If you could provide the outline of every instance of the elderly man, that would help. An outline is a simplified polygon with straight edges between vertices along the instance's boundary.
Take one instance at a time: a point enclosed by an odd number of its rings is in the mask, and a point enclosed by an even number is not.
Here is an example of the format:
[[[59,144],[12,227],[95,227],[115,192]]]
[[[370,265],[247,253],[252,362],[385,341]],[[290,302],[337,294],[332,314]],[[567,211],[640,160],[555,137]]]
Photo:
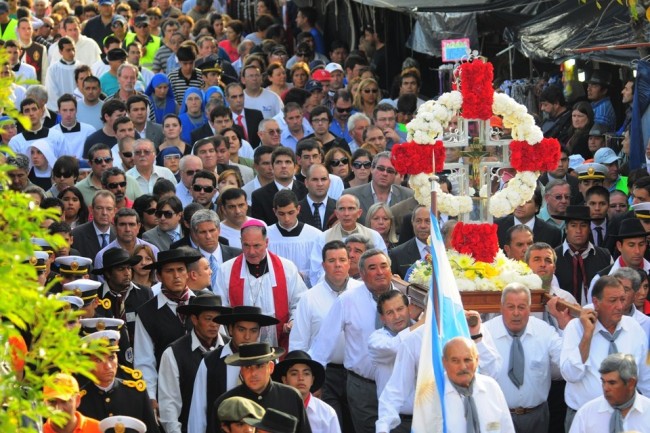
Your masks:
[[[239,346],[239,352],[228,356],[225,360],[226,364],[240,367],[240,373],[242,384],[222,394],[214,403],[215,425],[219,427],[218,408],[222,401],[230,397],[238,396],[247,398],[256,402],[265,409],[276,409],[296,417],[298,421],[298,427],[296,431],[300,433],[311,433],[311,429],[302,399],[295,389],[283,384],[272,381],[271,376],[275,367],[274,360],[284,355],[284,349],[270,346],[266,343],[253,343]],[[207,433],[216,433],[217,429],[207,429]]]
[[[556,269],[555,273],[560,287],[570,290],[573,296],[583,305],[589,303],[587,290],[589,283],[599,271],[610,264],[612,259],[608,251],[603,248],[595,247],[589,240],[591,214],[588,206],[568,206],[567,210],[564,215],[558,217],[565,221],[565,240],[562,245],[555,248],[555,253],[557,257]]]
[[[625,291],[626,299],[623,305],[623,312],[626,316],[633,317],[641,326],[648,337],[650,337],[650,318],[640,311],[636,309],[634,303],[637,293],[640,289],[642,281],[638,271],[632,268],[622,267],[612,274],[612,276],[618,279]]]
[[[620,353],[608,355],[602,362],[598,370],[600,374],[603,391],[603,395],[591,400],[579,409],[575,417],[570,433],[602,433],[630,431],[644,431],[647,427],[650,399],[637,391],[638,375],[636,361],[632,355]]]
[[[290,350],[309,350],[312,346],[317,335],[321,328],[325,318],[337,298],[348,290],[360,286],[360,282],[349,277],[350,262],[348,252],[345,245],[339,240],[334,240],[325,244],[322,250],[322,266],[324,270],[324,277],[303,295],[296,310],[295,324],[290,335],[289,346]],[[346,389],[347,373],[343,365],[345,340],[341,333],[325,372],[325,382],[322,389],[322,399],[334,408],[336,412],[343,431],[351,431],[352,427]]]
[[[148,120],[155,123],[155,112],[147,96],[143,93],[135,89],[136,84],[139,71],[137,66],[128,63],[124,63],[118,67],[117,74],[118,90],[114,93],[106,98],[105,102],[115,99],[119,100],[126,104],[129,98],[133,96],[139,95],[143,97],[142,101],[146,102],[148,111]]]
[[[475,344],[467,338],[457,337],[449,341],[444,347],[442,360],[445,371],[445,405],[447,428],[449,432],[463,432],[467,431],[486,432],[492,430],[492,426],[499,426],[499,431],[506,433],[515,431],[506,399],[497,382],[492,378],[476,373],[478,365],[478,351]],[[467,425],[472,423],[473,427]]]
[[[348,273],[349,277],[356,280],[360,280],[361,279],[360,275],[359,262],[360,257],[368,250],[374,248],[373,242],[368,238],[360,234],[352,234],[345,239],[344,243],[349,256],[349,261],[350,265]]]
[[[205,209],[201,209],[194,213],[191,219],[190,227],[191,235],[199,251],[209,264],[212,274],[210,283],[213,289],[216,288],[216,278],[218,274],[219,267],[225,262],[230,260],[242,253],[241,249],[223,245],[219,242],[220,232],[220,220],[216,212]]]
[[[179,169],[181,177],[181,181],[176,185],[176,195],[181,201],[184,207],[185,207],[194,200],[191,192],[193,176],[197,171],[202,170],[203,166],[201,159],[197,156],[193,155],[186,155],[181,158],[179,165]]]
[[[299,298],[307,289],[295,264],[268,251],[267,229],[262,221],[251,219],[242,225],[241,232],[242,254],[224,263],[219,269],[214,292],[222,297],[224,305],[231,306],[249,305],[262,307],[263,313],[279,318],[280,322],[277,326],[264,331],[261,337],[262,341],[288,348],[288,335],[292,326],[293,317]]]
[[[26,154],[18,153],[14,156],[9,156],[7,159],[7,164],[13,168],[8,171],[8,175],[10,180],[10,184],[9,186],[11,190],[21,192],[25,190],[28,186],[32,185],[29,179],[28,174],[30,170],[30,163],[29,158]]]
[[[431,254],[427,241],[431,231],[431,223],[430,212],[428,208],[419,204],[411,215],[411,222],[415,233],[415,237],[389,251],[392,263],[392,270],[393,274],[398,274],[403,279],[407,271],[413,263],[421,259],[425,259],[427,254]]]
[[[390,259],[386,253],[377,249],[370,249],[362,255],[359,266],[364,285],[347,291],[338,297],[324,320],[329,326],[321,327],[310,350],[313,359],[325,366],[332,358],[342,332],[345,340],[344,365],[348,372],[346,388],[350,410],[353,415],[352,421],[356,432],[374,432],[377,419],[377,390],[375,381],[376,367],[370,359],[367,342],[373,331],[382,326],[378,316],[376,298],[391,289],[391,278]]]
[[[570,203],[571,199],[571,188],[568,182],[562,179],[553,179],[548,182],[545,187],[544,198],[546,204],[540,211],[538,217],[544,221],[556,226],[562,230],[564,226],[564,220],[559,220],[554,218],[554,215],[564,215],[567,207]]]
[[[126,173],[136,179],[143,194],[151,194],[154,185],[159,178],[164,178],[171,181],[175,185],[178,183],[174,175],[168,168],[155,165],[156,153],[154,144],[151,140],[145,139],[135,140],[134,148],[135,162],[135,166]]]
[[[281,145],[281,131],[280,127],[278,123],[275,119],[264,119],[259,122],[258,136],[260,141],[260,145],[275,148]]]
[[[372,241],[373,245],[383,251],[387,253],[387,248],[380,234],[374,230],[366,227],[357,222],[361,215],[362,211],[357,197],[351,194],[347,194],[340,197],[337,203],[335,214],[338,221],[333,227],[320,234],[311,251],[310,280],[313,284],[318,281],[322,274],[321,257],[321,251],[325,243],[334,240],[344,240],[352,234],[359,234]]]
[[[145,269],[156,269],[156,275],[161,284],[161,292],[143,305],[138,309],[135,327],[134,350],[134,366],[141,371],[147,384],[147,392],[154,408],[158,408],[157,398],[158,368],[163,353],[167,346],[179,338],[185,335],[190,325],[185,316],[176,312],[179,306],[186,305],[194,294],[187,286],[187,264],[199,260],[201,256],[197,253],[189,255],[184,249],[176,249],[160,252],[157,261],[145,267]]]
[[[371,168],[372,180],[366,184],[344,190],[342,194],[351,194],[358,198],[362,209],[361,220],[365,221],[367,211],[374,203],[383,202],[390,206],[398,203],[412,196],[413,192],[411,189],[394,184],[395,179],[397,172],[393,166],[391,159],[390,152],[380,152],[374,157]]]
[[[496,347],[504,361],[508,358],[510,362],[504,362],[496,378],[500,385],[510,409],[515,430],[520,433],[547,433],[549,424],[549,409],[546,401],[550,389],[553,369],[558,372],[562,340],[550,325],[539,319],[530,316],[531,293],[528,288],[518,283],[511,283],[504,288],[501,298],[501,315],[484,323],[485,328],[489,331]]]
[[[186,432],[195,376],[200,363],[206,354],[219,347],[223,346],[224,342],[219,333],[219,324],[213,320],[221,314],[229,314],[232,309],[221,306],[221,298],[210,293],[193,297],[187,305],[179,306],[177,310],[179,314],[188,315],[192,323],[193,330],[174,342],[164,351],[160,363],[158,392],[160,408],[160,421],[166,433],[177,433]]]
[[[221,315],[215,318],[216,322],[227,327],[228,333],[231,337],[229,343],[216,349],[204,357],[199,366],[194,383],[187,429],[188,433],[204,433],[207,426],[207,431],[213,431],[218,430],[215,426],[214,403],[217,398],[224,393],[238,386],[240,368],[225,363],[225,358],[239,351],[239,346],[258,342],[262,327],[278,325],[279,321],[274,317],[262,315],[260,307],[240,306],[233,308],[230,314]]]
[[[348,144],[351,151],[354,152],[364,144],[363,138],[363,134],[365,130],[371,123],[371,119],[363,113],[355,113],[350,116],[347,122],[347,126],[352,140]]]
[[[632,354],[639,369],[639,390],[646,395],[650,392],[650,371],[646,363],[648,339],[638,337],[645,334],[641,327],[634,319],[623,314],[623,307],[626,297],[624,288],[616,278],[607,275],[600,278],[593,287],[593,309],[584,307],[579,319],[570,321],[564,331],[560,365],[562,376],[566,379],[565,399],[568,407],[564,430],[569,430],[577,409],[600,395],[601,379],[597,373],[601,362],[609,354],[618,352]]]

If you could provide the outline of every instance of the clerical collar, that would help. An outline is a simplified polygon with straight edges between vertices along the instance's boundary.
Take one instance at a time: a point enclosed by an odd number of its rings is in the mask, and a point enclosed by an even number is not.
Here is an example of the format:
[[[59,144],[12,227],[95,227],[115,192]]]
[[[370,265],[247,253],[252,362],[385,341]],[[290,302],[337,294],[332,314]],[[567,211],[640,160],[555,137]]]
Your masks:
[[[75,64],[76,61],[74,59],[72,62],[68,62],[63,59],[60,59],[60,62],[65,65],[71,66]]]
[[[258,278],[267,273],[268,273],[268,255],[257,264],[251,264],[250,262],[246,261],[248,268],[250,274],[257,278]]]
[[[79,132],[80,130],[80,125],[79,123],[75,121],[75,124],[69,128],[60,123],[60,126],[62,133],[66,133]]]
[[[23,131],[23,135],[24,137],[27,141],[31,141],[36,139],[47,138],[48,136],[48,132],[49,132],[48,128],[42,127],[39,130],[35,131],[26,131],[28,130]]]
[[[277,226],[278,230],[283,237],[298,237],[301,233],[302,230],[304,226],[304,223],[297,221],[295,225],[292,227],[288,229],[284,229],[278,222]]]

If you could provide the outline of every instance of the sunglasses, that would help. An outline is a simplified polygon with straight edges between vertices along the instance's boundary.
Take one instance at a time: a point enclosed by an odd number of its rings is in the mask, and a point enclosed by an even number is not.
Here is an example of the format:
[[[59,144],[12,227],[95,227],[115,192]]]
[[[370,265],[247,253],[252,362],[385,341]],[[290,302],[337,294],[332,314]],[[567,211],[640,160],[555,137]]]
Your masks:
[[[112,183],[107,184],[108,188],[111,189],[115,189],[119,187],[121,188],[125,188],[127,184],[126,180],[122,182],[118,182]]]
[[[347,165],[349,161],[349,158],[345,157],[342,157],[344,158],[333,160],[329,164],[333,167],[338,167],[342,165]]]
[[[386,167],[378,165],[378,166],[373,167],[380,172],[385,172],[391,175],[395,175],[397,173],[395,169],[394,168]]]
[[[176,213],[172,211],[156,211],[155,214],[156,217],[160,219],[160,218],[165,217],[163,218],[169,219],[173,217]]]
[[[342,108],[336,107],[337,112],[342,113],[349,113],[351,112],[353,108],[351,107],[346,108]]]
[[[132,158],[133,156],[133,152],[122,152],[121,155],[122,156],[125,158]]]
[[[370,161],[364,162],[356,162],[356,161],[352,163],[353,168],[360,169],[362,168],[366,169],[370,169],[372,164]]]
[[[265,131],[271,135],[280,135],[281,133],[281,129],[270,129]]]
[[[215,188],[211,186],[193,185],[192,187],[193,191],[198,192],[204,191],[204,192],[208,193],[212,193],[215,189]]]
[[[571,198],[571,196],[569,195],[562,195],[561,194],[552,196],[555,200],[563,200],[561,199],[570,200]]]
[[[101,165],[103,163],[109,164],[109,163],[113,162],[113,158],[111,157],[107,157],[103,158],[94,158],[92,161],[93,163],[97,165]]]
[[[144,209],[144,213],[146,213],[148,215],[154,215],[156,212],[156,208],[149,208],[145,210]]]
[[[373,93],[374,94],[378,93],[378,89],[364,89],[363,92],[367,94],[369,93]]]

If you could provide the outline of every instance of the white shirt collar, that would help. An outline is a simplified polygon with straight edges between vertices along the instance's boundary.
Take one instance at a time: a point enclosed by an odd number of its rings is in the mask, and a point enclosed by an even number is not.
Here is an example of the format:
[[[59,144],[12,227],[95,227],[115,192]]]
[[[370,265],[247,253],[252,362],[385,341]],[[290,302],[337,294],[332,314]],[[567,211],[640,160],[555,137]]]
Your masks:
[[[525,224],[520,221],[515,217],[514,218],[514,224],[512,225],[516,225],[523,224],[530,228],[532,230],[534,229],[535,219],[535,217],[532,218],[526,223]]]
[[[287,186],[286,187],[282,185],[275,180],[274,181],[274,182],[279,191],[286,189],[292,190],[293,185],[293,181],[292,179],[291,183]]]

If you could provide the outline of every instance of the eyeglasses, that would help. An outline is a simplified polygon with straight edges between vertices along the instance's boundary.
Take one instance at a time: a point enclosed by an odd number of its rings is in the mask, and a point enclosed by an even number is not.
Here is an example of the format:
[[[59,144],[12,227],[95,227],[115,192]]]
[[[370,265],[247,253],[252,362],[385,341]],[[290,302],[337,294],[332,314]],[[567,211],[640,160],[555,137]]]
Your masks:
[[[571,196],[569,195],[565,195],[560,194],[552,196],[555,200],[559,200],[558,201],[563,199],[566,200],[570,200]]]
[[[364,162],[356,162],[356,161],[352,163],[353,168],[358,169],[364,168],[365,169],[370,169],[372,164],[370,161]]]
[[[347,113],[351,112],[353,108],[352,107],[344,108],[336,107],[336,111],[340,113]]]
[[[113,23],[112,22],[111,27],[124,27],[123,23],[122,23],[118,21],[118,22]]]
[[[107,185],[109,189],[115,189],[119,187],[121,188],[125,188],[127,184],[126,180],[122,182],[108,183]]]
[[[108,164],[114,161],[112,157],[106,157],[104,158],[95,158],[91,161],[95,164],[98,165],[104,164],[102,163]]]
[[[137,150],[134,152],[136,156],[148,156],[152,154],[152,151],[150,150]]]
[[[385,172],[391,175],[395,175],[397,173],[395,169],[390,167],[386,167],[380,165],[373,167],[380,172]]]
[[[176,213],[172,211],[156,211],[155,214],[156,217],[159,218],[159,219],[165,217],[163,218],[169,219],[173,217]]]
[[[269,129],[265,131],[271,135],[280,135],[281,133],[281,129]]]
[[[193,185],[192,187],[193,191],[198,192],[204,191],[204,192],[208,193],[212,193],[215,189],[215,188],[211,186]]]
[[[122,156],[125,158],[132,158],[133,156],[133,152],[122,152],[121,155]]]
[[[154,215],[156,212],[156,208],[149,208],[145,210],[144,209],[144,213],[146,213],[148,215]]]
[[[375,94],[378,93],[378,89],[363,89],[363,92],[369,94],[367,93],[371,93]]]
[[[320,124],[327,123],[329,122],[329,118],[322,118],[318,119],[312,119],[312,123],[316,124]]]
[[[345,157],[342,157],[344,158],[333,160],[329,164],[333,167],[337,167],[343,165],[347,165],[349,162],[349,158]]]
[[[193,177],[197,170],[186,170],[184,175],[191,176]]]

